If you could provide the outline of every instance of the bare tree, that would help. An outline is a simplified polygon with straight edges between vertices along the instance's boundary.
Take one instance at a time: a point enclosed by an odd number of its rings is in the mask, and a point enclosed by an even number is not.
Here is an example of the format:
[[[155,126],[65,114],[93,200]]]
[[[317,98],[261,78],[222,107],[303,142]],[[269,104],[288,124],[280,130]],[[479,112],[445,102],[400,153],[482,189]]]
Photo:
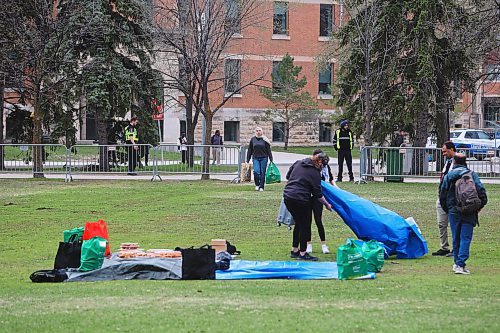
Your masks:
[[[251,69],[245,65],[245,55],[240,51],[231,51],[238,49],[238,44],[248,42],[245,38],[234,38],[247,28],[257,26],[272,16],[262,10],[261,2],[257,0],[166,0],[157,5],[155,19],[160,46],[158,51],[165,54],[164,58],[175,64],[174,70],[164,72],[166,88],[180,91],[183,97],[170,96],[186,109],[188,144],[194,144],[194,130],[201,114],[205,119],[204,138],[206,147],[204,151],[202,179],[209,179],[209,148],[213,117],[235,94],[239,94],[245,88],[256,84],[263,79],[265,72]]]

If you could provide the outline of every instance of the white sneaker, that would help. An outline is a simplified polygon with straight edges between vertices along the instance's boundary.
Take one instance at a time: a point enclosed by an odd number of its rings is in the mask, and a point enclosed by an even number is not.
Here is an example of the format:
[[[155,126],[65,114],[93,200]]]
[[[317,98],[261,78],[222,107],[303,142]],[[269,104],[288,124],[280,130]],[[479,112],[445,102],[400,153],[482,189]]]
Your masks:
[[[469,275],[470,273],[470,271],[464,267],[458,266],[457,266],[454,272],[456,273],[454,274],[458,274]]]
[[[455,264],[453,264],[453,266],[452,271],[455,272],[456,270],[459,266],[458,266]]]
[[[259,186],[255,186],[255,191],[259,191],[260,186],[259,188]]]
[[[329,254],[330,252],[328,246],[326,244],[322,244],[322,250],[323,254]]]
[[[265,190],[262,188],[260,188],[259,191],[262,192]]]
[[[307,244],[306,253],[312,253],[312,244]]]

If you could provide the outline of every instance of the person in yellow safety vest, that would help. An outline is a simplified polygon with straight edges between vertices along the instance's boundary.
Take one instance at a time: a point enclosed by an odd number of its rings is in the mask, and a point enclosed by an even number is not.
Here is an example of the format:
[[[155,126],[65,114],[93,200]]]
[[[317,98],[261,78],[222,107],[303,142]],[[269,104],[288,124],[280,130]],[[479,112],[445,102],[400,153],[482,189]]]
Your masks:
[[[340,124],[341,128],[336,130],[333,141],[334,148],[338,153],[338,169],[337,182],[342,182],[343,169],[344,159],[347,165],[349,176],[349,181],[354,181],[354,176],[352,170],[352,154],[351,152],[354,146],[353,137],[352,132],[349,127],[350,126],[349,121],[343,120]]]
[[[132,117],[128,126],[125,127],[125,141],[127,145],[128,157],[128,175],[137,175],[135,172],[135,168],[136,168],[139,155],[138,154],[139,147],[138,145],[139,141],[137,129],[136,127],[139,122],[137,117]]]

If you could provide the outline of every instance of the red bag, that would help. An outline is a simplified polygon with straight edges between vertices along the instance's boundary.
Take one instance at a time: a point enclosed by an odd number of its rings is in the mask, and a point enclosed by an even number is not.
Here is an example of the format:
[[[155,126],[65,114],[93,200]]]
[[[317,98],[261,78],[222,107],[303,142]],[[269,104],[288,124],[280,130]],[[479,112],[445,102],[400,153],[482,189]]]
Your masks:
[[[86,222],[84,231],[83,236],[82,235],[83,240],[89,240],[94,237],[101,237],[107,240],[107,244],[105,253],[105,257],[111,254],[109,242],[109,238],[107,229],[106,222],[102,220],[100,220],[96,222]]]

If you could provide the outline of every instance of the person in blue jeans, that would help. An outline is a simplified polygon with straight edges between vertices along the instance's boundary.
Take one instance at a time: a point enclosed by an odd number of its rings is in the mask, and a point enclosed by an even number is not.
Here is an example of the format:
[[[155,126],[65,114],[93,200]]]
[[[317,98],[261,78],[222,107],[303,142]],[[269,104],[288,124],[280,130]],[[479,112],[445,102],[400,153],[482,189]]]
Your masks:
[[[473,235],[473,229],[478,223],[478,212],[474,212],[469,214],[461,213],[457,208],[457,203],[455,189],[455,183],[466,173],[471,172],[471,177],[474,182],[478,196],[481,202],[481,209],[487,202],[487,198],[486,191],[477,174],[467,168],[465,154],[458,153],[453,156],[454,162],[453,169],[446,174],[440,186],[439,193],[440,204],[444,211],[448,213],[448,218],[452,233],[454,261],[453,270],[455,274],[470,274],[470,272],[466,267],[466,262],[469,257],[469,250]]]
[[[254,173],[255,191],[264,191],[265,181],[265,177],[268,160],[273,161],[273,157],[272,153],[269,139],[263,135],[263,131],[262,128],[258,127],[255,130],[255,136],[252,137],[249,143],[246,160],[248,164],[252,157]]]

